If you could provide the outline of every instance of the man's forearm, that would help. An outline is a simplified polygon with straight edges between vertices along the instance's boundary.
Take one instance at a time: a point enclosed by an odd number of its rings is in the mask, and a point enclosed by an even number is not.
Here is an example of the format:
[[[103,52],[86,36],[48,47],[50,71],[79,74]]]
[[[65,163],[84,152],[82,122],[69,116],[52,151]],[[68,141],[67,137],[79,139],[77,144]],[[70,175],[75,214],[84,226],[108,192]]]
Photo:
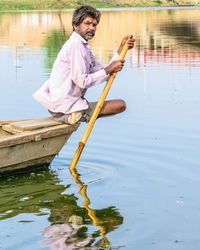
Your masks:
[[[121,50],[122,52],[123,47],[124,46],[120,45],[117,51],[117,52],[120,56]]]

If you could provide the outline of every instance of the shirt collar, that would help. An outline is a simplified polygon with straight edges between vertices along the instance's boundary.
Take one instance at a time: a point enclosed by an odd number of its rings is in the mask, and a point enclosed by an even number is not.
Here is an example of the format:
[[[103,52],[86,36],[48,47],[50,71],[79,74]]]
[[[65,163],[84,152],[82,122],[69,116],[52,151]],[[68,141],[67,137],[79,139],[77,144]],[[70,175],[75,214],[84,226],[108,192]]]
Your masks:
[[[78,32],[73,31],[72,36],[76,37],[77,38],[85,44],[89,44],[88,43],[82,36],[77,33]]]

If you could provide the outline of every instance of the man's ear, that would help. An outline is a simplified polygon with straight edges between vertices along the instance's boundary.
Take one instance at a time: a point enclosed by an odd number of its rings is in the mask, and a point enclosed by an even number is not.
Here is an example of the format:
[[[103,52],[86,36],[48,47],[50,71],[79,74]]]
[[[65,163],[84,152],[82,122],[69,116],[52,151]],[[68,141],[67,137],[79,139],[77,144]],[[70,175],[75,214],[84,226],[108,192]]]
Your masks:
[[[77,25],[73,25],[73,31],[76,31],[78,26]]]

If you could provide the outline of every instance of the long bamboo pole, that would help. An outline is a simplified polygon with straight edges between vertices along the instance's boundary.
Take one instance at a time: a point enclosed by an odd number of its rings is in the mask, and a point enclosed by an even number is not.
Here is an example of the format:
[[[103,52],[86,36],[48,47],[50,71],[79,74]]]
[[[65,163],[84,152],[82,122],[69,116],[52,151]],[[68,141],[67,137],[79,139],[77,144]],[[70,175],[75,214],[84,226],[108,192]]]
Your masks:
[[[89,121],[82,137],[78,145],[78,147],[75,153],[70,165],[70,169],[72,169],[76,168],[77,163],[85,146],[89,136],[91,132],[97,118],[103,106],[105,100],[107,96],[113,82],[117,74],[118,73],[115,73],[111,74],[106,84],[98,101],[93,112],[91,117]],[[119,56],[119,60],[124,60],[125,57],[128,50],[128,46],[129,45],[125,44]]]

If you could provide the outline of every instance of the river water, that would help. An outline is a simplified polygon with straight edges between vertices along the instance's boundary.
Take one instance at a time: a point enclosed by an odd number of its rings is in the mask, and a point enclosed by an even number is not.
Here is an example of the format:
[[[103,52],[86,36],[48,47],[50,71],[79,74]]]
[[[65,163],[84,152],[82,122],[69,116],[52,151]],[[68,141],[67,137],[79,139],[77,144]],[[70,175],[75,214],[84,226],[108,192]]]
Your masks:
[[[157,9],[123,9],[102,11],[102,17],[95,39],[90,43],[99,62],[107,64],[122,37],[132,33],[136,39],[135,48],[127,54],[124,70],[118,74],[107,98],[123,98],[127,104],[127,110],[122,114],[106,118],[98,119],[77,166],[77,173],[70,174],[68,167],[84,129],[84,124],[73,134],[49,168],[20,175],[4,177],[0,179],[0,249],[12,250],[61,249],[107,249],[190,250],[200,250],[200,193],[200,159],[199,155],[200,139],[200,8],[181,8]],[[40,11],[34,12],[0,13],[0,65],[1,69],[0,120],[44,117],[48,116],[48,112],[32,99],[32,94],[48,77],[54,60],[60,48],[71,32],[71,12]],[[86,97],[92,101],[98,99],[104,85],[89,90]],[[80,225],[75,225],[78,219]]]

